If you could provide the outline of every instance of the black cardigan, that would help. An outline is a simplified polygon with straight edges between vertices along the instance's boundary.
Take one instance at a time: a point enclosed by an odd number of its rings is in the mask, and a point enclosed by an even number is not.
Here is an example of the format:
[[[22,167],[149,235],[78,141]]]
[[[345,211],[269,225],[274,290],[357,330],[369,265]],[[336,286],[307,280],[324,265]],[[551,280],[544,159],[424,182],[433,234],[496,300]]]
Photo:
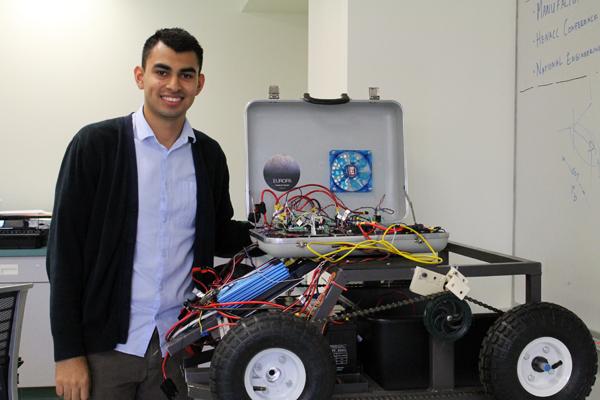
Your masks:
[[[57,361],[77,356],[114,349],[117,343],[126,343],[129,325],[132,273],[138,214],[137,170],[132,121],[130,115],[86,126],[79,131],[69,144],[61,166],[56,187],[54,207],[47,252],[47,268],[50,284],[50,312],[52,333],[54,338],[54,354]],[[194,266],[213,266],[214,255],[229,257],[250,242],[247,223],[232,220],[233,210],[229,195],[229,176],[225,156],[217,142],[201,132],[194,130],[196,142],[191,144],[198,188],[196,222],[196,235],[194,245]]]

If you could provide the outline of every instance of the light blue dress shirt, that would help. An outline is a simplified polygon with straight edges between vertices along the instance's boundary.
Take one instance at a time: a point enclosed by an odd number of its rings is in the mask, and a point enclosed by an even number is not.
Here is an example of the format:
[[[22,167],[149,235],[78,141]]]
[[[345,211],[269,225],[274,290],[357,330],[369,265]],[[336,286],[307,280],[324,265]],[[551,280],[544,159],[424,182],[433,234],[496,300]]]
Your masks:
[[[196,177],[190,141],[196,141],[193,131],[187,119],[177,140],[169,150],[159,143],[143,115],[143,106],[132,115],[137,166],[139,211],[133,267],[130,323],[127,342],[116,346],[117,351],[144,357],[154,330],[158,328],[163,356],[165,352],[164,334],[176,320],[184,300],[191,297],[193,287],[190,274],[193,261],[193,245],[195,234],[196,196]]]

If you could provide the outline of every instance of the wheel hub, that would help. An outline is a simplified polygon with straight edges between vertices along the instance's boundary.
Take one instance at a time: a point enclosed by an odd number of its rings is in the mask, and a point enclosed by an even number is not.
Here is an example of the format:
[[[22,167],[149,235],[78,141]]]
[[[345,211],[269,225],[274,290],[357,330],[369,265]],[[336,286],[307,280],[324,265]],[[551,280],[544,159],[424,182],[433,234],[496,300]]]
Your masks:
[[[303,391],[306,383],[306,371],[302,362],[298,356],[289,350],[281,348],[269,348],[258,353],[251,359],[246,368],[244,375],[244,383],[247,394],[253,400],[290,400],[299,398]]]
[[[568,349],[561,340],[551,337],[542,337],[532,341],[526,345],[519,357],[517,364],[517,374],[522,387],[528,392],[533,395],[541,397],[548,397],[557,393],[563,389],[570,379],[573,365],[571,355]]]
[[[462,337],[470,328],[472,316],[470,308],[466,302],[457,298],[452,294],[442,295],[428,302],[425,308],[424,317],[424,323],[426,328],[430,334],[440,339],[447,341],[454,341]]]
[[[270,382],[274,382],[278,380],[281,376],[281,371],[277,368],[273,368],[269,370],[266,376],[266,379]]]

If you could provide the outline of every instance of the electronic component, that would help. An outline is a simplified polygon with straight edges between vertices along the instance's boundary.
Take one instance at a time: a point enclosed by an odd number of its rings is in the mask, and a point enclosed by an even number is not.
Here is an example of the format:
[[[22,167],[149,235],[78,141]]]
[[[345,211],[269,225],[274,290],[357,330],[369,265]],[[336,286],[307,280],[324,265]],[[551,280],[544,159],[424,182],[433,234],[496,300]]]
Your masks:
[[[444,291],[444,286],[446,282],[446,276],[421,267],[416,267],[413,276],[409,289],[415,293],[422,295],[428,295]]]
[[[330,189],[334,192],[372,192],[372,167],[371,152],[367,150],[333,150],[329,152],[330,168]]]
[[[393,214],[397,211],[384,206],[386,196],[384,192],[378,202],[371,205],[367,203],[355,208],[348,207],[343,200],[325,186],[318,184],[305,184],[278,194],[267,188],[261,191],[260,203],[255,204],[252,216],[253,221],[261,220],[263,225],[256,225],[250,232],[251,236],[256,239],[261,250],[273,256],[286,258],[307,257],[316,257],[331,262],[337,262],[348,256],[375,252],[392,254],[428,264],[436,264],[442,261],[436,253],[447,245],[448,234],[441,227],[428,227],[422,224],[382,223],[382,214]],[[265,197],[268,193],[274,200],[268,208],[265,204]],[[411,255],[411,253],[428,253],[423,255]]]
[[[279,259],[273,259],[242,278],[225,285],[221,288],[217,296],[218,303],[240,302],[259,298],[265,292],[274,286],[290,277],[287,267]],[[238,305],[231,305],[232,309],[240,306]]]
[[[10,212],[0,213],[0,249],[22,249],[39,248],[45,246],[47,241],[51,214],[39,211],[34,213],[26,212],[22,213],[16,212]]]
[[[468,281],[456,268],[452,267],[451,268],[447,275],[447,282],[445,286],[445,289],[453,293],[457,297],[462,300],[467,295],[470,290],[468,285]]]
[[[416,267],[413,276],[410,286],[410,290],[415,293],[422,295],[428,295],[445,291],[450,291],[461,300],[463,300],[470,290],[467,279],[455,267],[451,267],[448,273],[445,275],[420,267]]]

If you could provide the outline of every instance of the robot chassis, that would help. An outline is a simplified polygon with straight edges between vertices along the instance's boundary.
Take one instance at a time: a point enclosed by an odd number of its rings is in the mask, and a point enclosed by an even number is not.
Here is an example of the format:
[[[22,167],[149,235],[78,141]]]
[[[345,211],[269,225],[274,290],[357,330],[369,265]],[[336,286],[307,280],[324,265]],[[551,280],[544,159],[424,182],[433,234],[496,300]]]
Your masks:
[[[555,304],[541,302],[541,263],[452,242],[439,254],[445,262],[430,269],[443,274],[449,272],[452,264],[466,277],[525,276],[525,304],[504,312],[469,297],[465,299],[495,312],[499,315],[485,337],[479,355],[479,373],[482,386],[455,388],[455,342],[442,335],[429,334],[429,384],[427,390],[385,390],[370,378],[360,373],[335,373],[330,349],[321,331],[329,321],[345,320],[424,301],[430,303],[444,296],[460,301],[452,295],[415,296],[405,300],[368,309],[332,315],[337,304],[352,305],[343,295],[349,283],[410,281],[418,264],[398,257],[392,257],[385,260],[335,265],[329,272],[335,273],[333,283],[309,321],[280,312],[253,312],[244,317],[239,324],[230,330],[220,328],[213,331],[214,347],[204,345],[194,356],[187,358],[184,349],[202,339],[201,330],[197,329],[171,339],[168,345],[169,353],[176,358],[184,358],[188,395],[195,399],[367,399],[393,400],[450,399],[476,400],[480,399],[517,400],[550,398],[554,400],[584,400],[591,391],[597,370],[597,355],[594,342],[587,328],[575,314]],[[476,264],[455,265],[450,263],[451,253],[480,261]],[[265,299],[272,300],[290,290],[294,285],[283,285],[266,294]],[[249,353],[242,365],[236,355],[239,351]],[[459,324],[458,329],[463,334],[466,327]],[[284,376],[296,378],[283,382]],[[286,365],[279,365],[283,360],[289,360]],[[210,361],[210,367],[200,366]]]

